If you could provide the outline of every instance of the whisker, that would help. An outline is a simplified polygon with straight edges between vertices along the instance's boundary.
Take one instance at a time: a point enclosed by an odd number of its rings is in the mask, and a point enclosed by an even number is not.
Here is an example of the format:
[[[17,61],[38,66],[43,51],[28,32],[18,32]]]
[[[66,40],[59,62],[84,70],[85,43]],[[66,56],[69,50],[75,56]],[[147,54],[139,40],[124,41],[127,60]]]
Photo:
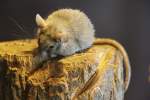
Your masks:
[[[12,17],[8,17],[16,26],[17,24],[17,26],[23,33],[25,35],[32,37],[32,36],[31,33],[30,35],[28,31],[24,30],[22,26],[13,18]]]
[[[18,37],[19,37],[22,36],[17,33],[13,33],[12,35]]]
[[[12,33],[12,35],[18,37],[18,38],[23,37],[25,38],[25,36],[20,35],[22,34],[16,33]]]

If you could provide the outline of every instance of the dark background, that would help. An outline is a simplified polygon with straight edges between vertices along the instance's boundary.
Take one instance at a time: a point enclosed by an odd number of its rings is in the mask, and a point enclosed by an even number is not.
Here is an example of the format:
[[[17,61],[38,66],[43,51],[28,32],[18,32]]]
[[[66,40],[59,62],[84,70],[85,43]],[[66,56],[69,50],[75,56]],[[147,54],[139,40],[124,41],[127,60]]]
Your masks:
[[[81,10],[85,12],[89,17],[92,21],[95,26],[96,32],[96,37],[110,37],[115,39],[119,41],[123,44],[127,51],[129,55],[131,61],[132,69],[132,78],[130,86],[125,96],[125,100],[150,100],[150,84],[148,81],[148,76],[150,75],[148,72],[148,67],[150,64],[150,2],[142,0],[0,0],[0,41],[25,38],[32,38],[35,34],[36,25],[35,24],[35,17],[36,13],[38,13],[45,17],[51,12],[60,8],[76,8]],[[24,30],[22,30],[17,26],[15,20],[22,26]]]

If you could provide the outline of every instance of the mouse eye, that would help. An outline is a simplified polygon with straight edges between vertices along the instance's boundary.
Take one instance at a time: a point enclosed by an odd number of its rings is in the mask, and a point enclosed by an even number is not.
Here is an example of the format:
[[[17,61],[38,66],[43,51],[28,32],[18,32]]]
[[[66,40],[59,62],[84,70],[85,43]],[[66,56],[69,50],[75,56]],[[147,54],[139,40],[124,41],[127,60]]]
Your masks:
[[[55,42],[61,42],[61,39],[51,39]]]

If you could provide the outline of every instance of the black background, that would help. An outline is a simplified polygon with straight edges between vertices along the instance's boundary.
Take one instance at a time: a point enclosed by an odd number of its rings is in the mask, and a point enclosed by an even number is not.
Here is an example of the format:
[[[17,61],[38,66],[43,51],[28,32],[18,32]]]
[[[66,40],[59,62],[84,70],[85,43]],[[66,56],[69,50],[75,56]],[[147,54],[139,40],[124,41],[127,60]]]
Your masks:
[[[35,24],[35,16],[38,12],[41,16],[45,17],[53,11],[62,8],[74,8],[79,9],[85,12],[89,17],[92,21],[95,26],[96,32],[96,37],[108,37],[113,38],[119,41],[123,44],[127,51],[129,55],[131,61],[132,69],[132,78],[130,86],[125,96],[125,100],[150,100],[150,84],[148,81],[148,77],[150,73],[148,73],[148,68],[150,64],[150,2],[142,0],[0,0],[0,41],[4,41],[9,40],[27,38],[32,38],[35,34],[36,25]],[[15,24],[15,20],[23,27],[24,31],[23,31]]]

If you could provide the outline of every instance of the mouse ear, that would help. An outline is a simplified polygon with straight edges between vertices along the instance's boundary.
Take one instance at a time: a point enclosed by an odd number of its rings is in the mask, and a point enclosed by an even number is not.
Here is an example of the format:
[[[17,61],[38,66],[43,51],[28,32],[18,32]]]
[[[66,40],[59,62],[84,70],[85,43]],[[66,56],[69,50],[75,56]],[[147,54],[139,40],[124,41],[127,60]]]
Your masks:
[[[38,14],[36,14],[36,23],[39,27],[44,28],[42,27],[46,27],[46,23],[44,19]]]

